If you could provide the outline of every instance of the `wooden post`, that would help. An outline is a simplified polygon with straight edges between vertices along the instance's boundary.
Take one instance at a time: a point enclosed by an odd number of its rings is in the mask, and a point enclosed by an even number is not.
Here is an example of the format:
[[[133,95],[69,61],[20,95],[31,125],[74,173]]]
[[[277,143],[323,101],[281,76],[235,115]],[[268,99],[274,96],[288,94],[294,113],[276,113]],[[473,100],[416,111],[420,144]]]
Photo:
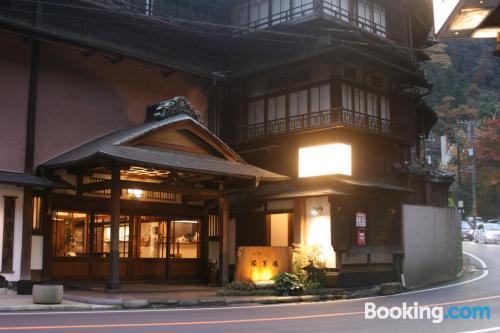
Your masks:
[[[121,193],[120,174],[120,168],[116,166],[112,168],[111,175],[111,198],[110,202],[111,222],[111,238],[109,262],[109,280],[105,288],[110,291],[120,290],[121,288],[119,277],[119,235],[120,213],[120,197]]]
[[[229,238],[228,227],[229,213],[228,215],[229,206],[227,196],[219,197],[220,222],[219,239],[219,256],[220,278],[220,282],[223,287],[228,284],[229,275],[228,258],[228,244]]]

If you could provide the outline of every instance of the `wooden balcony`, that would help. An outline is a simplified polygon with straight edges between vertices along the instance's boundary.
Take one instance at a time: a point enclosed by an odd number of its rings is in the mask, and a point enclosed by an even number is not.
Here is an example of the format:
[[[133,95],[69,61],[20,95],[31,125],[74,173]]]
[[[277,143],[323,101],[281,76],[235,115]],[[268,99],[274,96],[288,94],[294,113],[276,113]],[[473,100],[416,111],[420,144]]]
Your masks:
[[[270,5],[269,13],[263,16],[252,20],[248,14],[249,21],[243,24],[234,22],[230,22],[234,25],[238,25],[243,28],[237,32],[243,34],[276,27],[280,25],[294,23],[293,21],[299,23],[303,22],[309,18],[321,18],[336,23],[342,28],[355,27],[387,40],[393,42],[403,45],[407,42],[402,29],[392,29],[387,26],[386,22],[377,22],[360,16],[353,12],[339,6],[336,1],[326,0],[303,0],[300,4],[277,12],[273,9],[270,1]],[[395,12],[398,9],[394,7],[389,7],[390,12],[386,12],[388,16],[397,16]]]
[[[396,138],[398,139],[404,136],[404,128],[390,120],[357,112],[340,107],[334,109],[299,115],[248,125],[233,128],[229,130],[223,131],[222,136],[224,140],[230,143],[240,143],[287,134],[304,132],[322,129],[340,128],[347,128],[373,134]]]

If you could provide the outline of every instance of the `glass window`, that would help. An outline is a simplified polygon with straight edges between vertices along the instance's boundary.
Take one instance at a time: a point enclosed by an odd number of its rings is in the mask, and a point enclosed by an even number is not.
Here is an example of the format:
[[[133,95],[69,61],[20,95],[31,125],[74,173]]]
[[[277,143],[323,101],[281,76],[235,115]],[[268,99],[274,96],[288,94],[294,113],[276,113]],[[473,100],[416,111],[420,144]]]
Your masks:
[[[86,256],[88,253],[88,246],[87,241],[89,217],[86,213],[62,211],[57,211],[53,213],[52,223],[53,221],[53,244],[54,256],[63,257],[67,257]]]
[[[289,17],[290,4],[290,0],[272,0],[272,11],[271,24],[277,24],[286,21]]]
[[[367,2],[361,0],[359,1],[358,2],[358,21],[359,21],[358,25],[365,30],[369,31],[373,31],[372,26],[371,11],[370,4]]]
[[[41,232],[41,227],[42,207],[42,198],[39,196],[33,196],[32,202],[33,206],[32,227],[33,232]]]
[[[250,9],[250,23],[257,28],[263,28],[267,26],[268,17],[269,13],[269,4],[268,0],[253,0],[249,7]]]
[[[294,17],[300,16],[308,14],[312,12],[313,4],[313,0],[292,0],[292,13],[295,14]]]
[[[264,122],[264,99],[260,99],[260,100],[253,101],[248,103],[248,110],[247,108],[248,116],[248,125],[251,125],[260,123]]]
[[[383,7],[379,5],[374,5],[373,9],[374,15],[375,30],[377,34],[383,37],[386,37],[386,20],[385,11],[384,7]]]
[[[290,102],[289,110],[290,122],[289,126],[291,129],[304,128],[306,125],[306,118],[302,117],[296,117],[302,115],[307,115],[308,111],[308,90],[301,90],[296,92],[290,93],[289,98],[289,104]]]
[[[386,120],[390,120],[391,119],[390,114],[390,106],[388,97],[382,96],[380,98],[380,108],[381,118]]]
[[[307,114],[308,112],[307,107],[308,101],[307,90],[299,90],[301,91],[290,93],[289,99],[290,97],[290,116],[294,116],[302,114]]]
[[[375,94],[368,92],[367,93],[367,114],[374,117],[378,116],[378,108],[377,97]]]
[[[199,227],[199,221],[195,220],[182,220],[178,221],[172,221],[170,229],[170,257],[174,258],[191,259],[195,259],[200,257],[200,250],[199,246],[200,242]]]
[[[319,86],[311,88],[311,112],[317,112],[326,110],[330,110],[330,84]]]
[[[96,256],[106,257],[110,253],[111,243],[111,216],[103,214],[95,214],[94,230],[93,253]],[[120,216],[119,239],[119,256],[123,258],[128,257],[129,251],[129,220],[129,216]]]
[[[353,91],[352,87],[346,84],[342,84],[342,104],[343,108],[349,110],[353,110]]]
[[[238,25],[243,26],[247,25],[248,23],[248,8],[247,6],[243,6],[238,9]]]
[[[272,97],[268,99],[268,121],[271,121],[285,118],[286,116],[286,96],[284,95],[279,95],[281,96]]]
[[[340,0],[340,4],[341,20],[348,22],[349,20],[349,0]]]
[[[354,110],[359,113],[366,113],[365,100],[365,94],[364,90],[357,88],[355,88],[354,91]]]
[[[138,252],[139,258],[166,258],[167,254],[167,222],[161,218],[153,217],[141,216],[136,218],[136,223],[138,223],[138,233],[139,237],[138,242]]]

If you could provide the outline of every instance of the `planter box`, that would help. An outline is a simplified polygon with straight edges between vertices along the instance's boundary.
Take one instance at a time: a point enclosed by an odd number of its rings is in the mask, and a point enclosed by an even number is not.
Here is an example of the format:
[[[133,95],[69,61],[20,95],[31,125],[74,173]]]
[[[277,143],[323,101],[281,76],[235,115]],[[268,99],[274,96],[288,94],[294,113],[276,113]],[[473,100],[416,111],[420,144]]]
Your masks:
[[[38,304],[61,304],[63,297],[63,285],[49,285],[37,284],[33,286],[32,296],[33,298],[33,303]]]

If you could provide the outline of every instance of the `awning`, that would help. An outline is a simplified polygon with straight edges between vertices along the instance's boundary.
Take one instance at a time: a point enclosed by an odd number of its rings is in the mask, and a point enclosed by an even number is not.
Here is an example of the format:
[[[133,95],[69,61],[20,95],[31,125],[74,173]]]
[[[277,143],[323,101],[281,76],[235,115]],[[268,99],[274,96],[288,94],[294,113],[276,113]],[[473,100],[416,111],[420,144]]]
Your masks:
[[[330,187],[323,188],[305,190],[301,190],[285,192],[268,195],[265,195],[266,199],[289,199],[309,197],[323,196],[338,195],[346,195],[348,194],[333,189]]]
[[[413,190],[408,188],[390,184],[376,182],[364,181],[352,179],[335,179],[338,181],[345,184],[364,187],[375,188],[390,190],[406,192],[413,192]]]
[[[0,184],[6,184],[11,185],[32,187],[49,188],[58,187],[58,184],[44,178],[36,176],[23,173],[4,171],[0,171]]]
[[[287,199],[335,195],[347,195],[347,193],[337,188],[338,186],[331,184],[317,183],[313,182],[311,183],[307,180],[300,180],[294,180],[261,186],[251,195],[264,199],[272,200],[281,199]]]

